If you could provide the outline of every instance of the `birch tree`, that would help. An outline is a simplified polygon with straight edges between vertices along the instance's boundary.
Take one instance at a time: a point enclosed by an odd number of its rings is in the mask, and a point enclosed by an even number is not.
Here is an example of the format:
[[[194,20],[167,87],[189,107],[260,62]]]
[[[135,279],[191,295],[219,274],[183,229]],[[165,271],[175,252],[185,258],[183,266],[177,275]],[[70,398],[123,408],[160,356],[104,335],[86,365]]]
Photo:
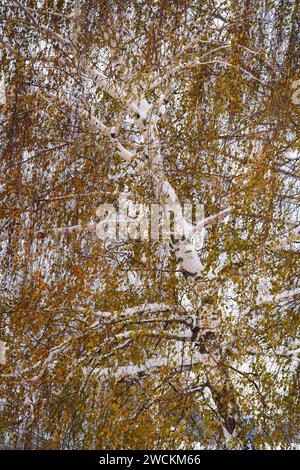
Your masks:
[[[19,448],[88,449],[247,448],[292,448],[297,444],[299,421],[299,338],[298,321],[299,291],[299,104],[296,98],[299,75],[299,1],[291,1],[153,1],[5,0],[0,1],[2,97],[0,107],[1,129],[1,341],[5,342],[5,360],[1,360],[1,440],[9,446]],[[130,202],[134,212],[122,211],[126,226],[136,227],[144,213],[133,208],[142,203],[146,212],[154,205],[161,205],[165,219],[176,218],[181,237],[151,237],[152,221],[147,237],[101,236],[120,208],[120,195]],[[204,207],[205,217],[194,226],[183,211],[185,203]],[[112,209],[103,222],[103,207]],[[204,229],[203,243],[195,243]]]

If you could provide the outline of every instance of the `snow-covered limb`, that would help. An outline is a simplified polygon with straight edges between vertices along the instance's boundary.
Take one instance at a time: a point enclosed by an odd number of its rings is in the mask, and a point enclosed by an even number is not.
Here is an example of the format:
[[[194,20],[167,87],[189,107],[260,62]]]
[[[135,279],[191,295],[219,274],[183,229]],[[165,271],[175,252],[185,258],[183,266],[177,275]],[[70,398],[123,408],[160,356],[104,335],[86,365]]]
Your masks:
[[[167,367],[175,371],[188,371],[196,364],[202,363],[209,364],[209,363],[214,364],[213,359],[207,354],[202,354],[198,352],[194,352],[191,354],[175,354],[170,358],[166,358],[160,357],[148,360],[143,364],[138,366],[133,364],[132,365],[116,367],[95,369],[95,373],[99,376],[100,380],[105,380],[109,378],[120,379],[132,376],[143,375],[155,373],[160,369],[164,367]]]
[[[278,251],[285,250],[292,250],[290,251],[296,250],[300,248],[300,228],[298,227],[290,231],[289,235],[271,244],[272,250]]]
[[[224,49],[230,47],[230,45],[226,44],[225,45],[221,45],[214,49],[210,51],[208,51],[198,58],[191,61],[187,63],[181,60],[179,64],[175,67],[175,62],[174,60],[166,70],[164,75],[156,80],[150,85],[149,89],[152,90],[156,88],[161,85],[165,81],[169,81],[176,73],[182,69],[195,64],[195,62],[200,65],[209,63],[207,62],[200,62],[201,59],[219,50]],[[182,49],[181,54],[192,47],[196,41],[191,41]]]
[[[90,115],[86,112],[82,110],[83,111],[81,111],[85,118],[89,119],[92,124],[102,133],[106,136],[110,138],[115,146],[116,146],[118,154],[120,155],[122,159],[128,162],[132,161],[135,155],[136,154],[132,152],[128,149],[124,147],[116,137],[113,131],[114,128],[109,128],[102,123],[93,113]]]
[[[214,64],[218,64],[223,65],[229,67],[233,67],[233,64],[221,59],[214,59],[203,61],[197,58],[195,58],[190,61],[186,63],[181,63],[175,67],[169,70],[165,76],[158,79],[150,85],[150,90],[159,87],[165,80],[170,80],[176,73],[185,68],[193,67],[197,66]],[[266,84],[250,72],[244,68],[240,66],[240,70],[244,72],[247,75],[261,84],[265,86]],[[229,46],[222,46],[214,50],[222,49]],[[205,53],[203,57],[213,52],[213,51]]]
[[[57,235],[69,233],[79,233],[83,231],[94,231],[96,227],[96,223],[90,222],[84,226],[80,224],[79,225],[69,226],[58,228],[53,228],[49,230],[52,234]]]
[[[300,357],[299,359],[300,353],[300,347],[297,348],[293,350],[290,350],[285,353],[288,357],[295,361],[295,362],[300,363]]]
[[[300,288],[296,288],[292,290],[285,291],[281,293],[273,295],[259,296],[257,297],[256,304],[258,305],[262,305],[266,303],[275,303],[287,300],[290,300],[299,295],[300,295]]]
[[[161,188],[161,193],[165,202],[167,203],[169,210],[173,212],[176,218],[176,220],[179,224],[182,230],[182,234],[186,239],[190,239],[191,234],[192,230],[192,226],[185,220],[182,209],[181,205],[180,205],[178,197],[174,189],[170,183],[166,180],[163,180]]]
[[[203,65],[218,64],[223,65],[229,67],[234,67],[234,64],[233,64],[221,59],[214,59],[207,61],[202,62],[194,59],[183,66],[185,67],[198,66]],[[245,68],[242,67],[238,68],[242,71],[247,75],[264,86],[268,85],[262,81]],[[181,68],[183,67],[179,67],[179,69]]]
[[[207,225],[208,225],[215,222],[216,221],[221,218],[224,217],[231,212],[232,212],[233,208],[230,207],[223,210],[216,214],[210,216],[206,218],[201,221],[191,230],[190,237],[194,236],[198,231]]]
[[[160,190],[167,207],[164,209],[175,214],[176,222],[179,226],[181,232],[182,238],[174,243],[175,253],[177,261],[182,271],[185,276],[194,278],[200,275],[203,269],[203,267],[196,250],[193,244],[189,242],[192,230],[192,226],[188,223],[184,217],[181,205],[174,189],[166,179],[162,181]]]
[[[192,244],[185,240],[179,240],[175,245],[175,253],[177,261],[184,275],[188,277],[196,277],[200,275],[203,269],[203,266],[200,260],[195,248]]]
[[[62,96],[58,96],[52,97],[55,101],[51,100],[49,97],[44,95],[40,93],[41,97],[49,104],[59,109],[59,103],[64,106],[71,107],[75,112],[75,110],[85,119],[90,122],[95,129],[111,139],[113,143],[116,147],[118,152],[122,159],[128,162],[132,160],[135,154],[123,146],[116,137],[112,135],[112,128],[110,128],[104,124],[96,117],[94,113],[90,113],[86,110],[82,108],[78,109],[69,102]]]
[[[203,267],[195,247],[194,245],[189,242],[192,230],[192,226],[188,223],[184,217],[183,212],[176,193],[174,189],[167,180],[164,180],[161,187],[161,190],[169,212],[173,212],[175,214],[176,222],[181,230],[182,238],[174,243],[175,253],[177,261],[184,275],[195,278],[201,274]]]
[[[224,433],[227,438],[236,436],[243,428],[241,413],[239,409],[238,402],[236,398],[235,389],[230,376],[224,365],[224,357],[223,360],[217,364],[215,364],[213,369],[207,367],[207,381],[209,390],[210,390],[213,401],[216,406],[221,419],[222,423],[225,428]]]
[[[148,314],[170,312],[174,310],[174,306],[170,306],[166,304],[162,303],[154,303],[150,304],[146,303],[138,306],[125,309],[120,312],[109,312],[95,311],[94,314],[96,316],[101,320],[101,319],[118,320],[124,318],[128,319],[133,317],[137,315],[141,315]]]
[[[122,88],[114,83],[114,82],[107,77],[101,72],[90,67],[86,67],[82,73],[92,80],[94,84],[106,93],[110,95],[111,97],[127,106],[128,106],[130,113],[137,115],[138,113],[138,106],[132,101],[128,103],[126,96]]]
[[[161,331],[144,329],[137,330],[130,330],[116,335],[115,338],[119,339],[120,338],[129,338],[136,339],[140,337],[159,338],[167,340],[173,340],[183,342],[190,340],[192,336],[192,332],[188,331],[185,333],[169,333],[162,330]]]
[[[119,153],[122,159],[128,162],[132,161],[133,157],[134,157],[134,153],[125,148],[119,141],[117,141],[117,145]]]
[[[294,355],[296,356],[300,354],[300,347],[296,348],[297,349],[287,351],[286,354],[291,355],[289,356],[294,356]]]
[[[192,226],[188,223],[184,217],[182,208],[175,190],[166,178],[163,171],[162,157],[160,149],[159,134],[156,124],[156,119],[152,116],[151,122],[147,122],[147,118],[150,104],[144,98],[141,103],[142,107],[142,113],[145,117],[145,122],[143,122],[144,129],[143,131],[145,147],[147,150],[152,174],[153,188],[155,194],[158,199],[162,199],[164,203],[164,210],[168,213],[173,212],[176,216],[176,220],[181,230],[182,237],[180,241],[174,243],[174,245],[177,261],[184,275],[195,278],[201,274],[203,268],[196,250],[194,246],[188,241]]]

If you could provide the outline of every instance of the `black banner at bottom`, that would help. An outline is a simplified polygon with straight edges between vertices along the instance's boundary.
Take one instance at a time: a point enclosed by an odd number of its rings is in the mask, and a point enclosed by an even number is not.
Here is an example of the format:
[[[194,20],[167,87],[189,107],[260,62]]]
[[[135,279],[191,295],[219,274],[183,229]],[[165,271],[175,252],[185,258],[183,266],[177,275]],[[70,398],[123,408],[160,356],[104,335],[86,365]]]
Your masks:
[[[38,451],[28,450],[0,450],[0,463],[3,469],[5,464],[12,465],[30,465],[30,468],[46,465],[53,466],[54,470],[58,467],[70,468],[78,465],[87,468],[99,468],[110,467],[112,470],[117,469],[131,469],[155,467],[159,465],[165,466],[166,468],[179,466],[208,468],[212,465],[219,463],[223,464],[244,464],[255,465],[259,463],[268,464],[281,464],[296,463],[299,457],[299,451],[262,451],[250,450],[240,451],[214,450],[184,451],[180,450],[176,451],[159,451],[141,450],[135,451],[107,450],[75,451],[53,450]]]

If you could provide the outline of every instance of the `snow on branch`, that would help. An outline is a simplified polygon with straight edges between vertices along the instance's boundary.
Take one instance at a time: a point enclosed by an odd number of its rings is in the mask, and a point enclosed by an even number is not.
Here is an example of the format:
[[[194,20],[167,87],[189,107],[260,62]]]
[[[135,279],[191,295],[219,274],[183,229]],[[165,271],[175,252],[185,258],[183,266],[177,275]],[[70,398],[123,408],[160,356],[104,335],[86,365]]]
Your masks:
[[[276,251],[286,250],[291,251],[296,251],[298,247],[299,249],[300,243],[300,228],[298,227],[290,231],[289,235],[283,238],[272,244],[272,249]]]
[[[265,303],[276,303],[287,300],[290,300],[299,295],[300,295],[300,288],[295,288],[295,289],[282,292],[282,293],[274,295],[258,296],[256,302],[257,305],[261,305]]]
[[[207,225],[208,225],[215,222],[219,219],[226,216],[227,215],[231,212],[232,212],[233,208],[230,207],[223,210],[216,214],[214,214],[204,219],[197,224],[192,230],[190,234],[191,237],[195,235],[198,231]]]
[[[118,320],[124,318],[129,318],[133,317],[137,315],[159,313],[170,312],[174,310],[174,306],[170,306],[166,304],[162,303],[154,303],[150,304],[146,303],[138,306],[125,309],[120,312],[109,312],[97,311],[93,314],[102,319],[107,318],[111,320]],[[95,324],[99,323],[97,321]]]
[[[132,364],[127,366],[104,368],[98,368],[94,370],[101,381],[111,378],[122,380],[120,379],[133,376],[141,376],[157,372],[157,370],[166,367],[176,371],[188,371],[195,365],[201,363],[205,363],[206,365],[212,362],[211,357],[207,354],[201,354],[199,351],[192,354],[175,354],[170,358],[166,358],[160,357],[147,360],[143,365],[136,365]]]

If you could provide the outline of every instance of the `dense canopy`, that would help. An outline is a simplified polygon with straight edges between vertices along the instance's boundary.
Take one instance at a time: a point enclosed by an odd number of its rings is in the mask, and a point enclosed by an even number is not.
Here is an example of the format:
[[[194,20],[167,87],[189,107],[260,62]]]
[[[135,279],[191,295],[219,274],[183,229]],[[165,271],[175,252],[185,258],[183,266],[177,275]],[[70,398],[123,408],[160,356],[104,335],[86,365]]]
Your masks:
[[[0,134],[0,247],[0,339],[6,343],[6,359],[0,365],[0,443],[7,447],[53,449],[294,448],[299,437],[299,187],[299,118],[300,106],[299,43],[299,0],[278,0],[123,0],[0,0]],[[103,203],[121,212],[120,195],[128,199],[131,209],[122,211],[128,225],[140,221],[144,211],[135,210],[135,204],[161,204],[165,217],[177,217],[184,234],[178,238],[100,237]],[[204,220],[192,228],[183,211],[184,204],[204,208]]]

